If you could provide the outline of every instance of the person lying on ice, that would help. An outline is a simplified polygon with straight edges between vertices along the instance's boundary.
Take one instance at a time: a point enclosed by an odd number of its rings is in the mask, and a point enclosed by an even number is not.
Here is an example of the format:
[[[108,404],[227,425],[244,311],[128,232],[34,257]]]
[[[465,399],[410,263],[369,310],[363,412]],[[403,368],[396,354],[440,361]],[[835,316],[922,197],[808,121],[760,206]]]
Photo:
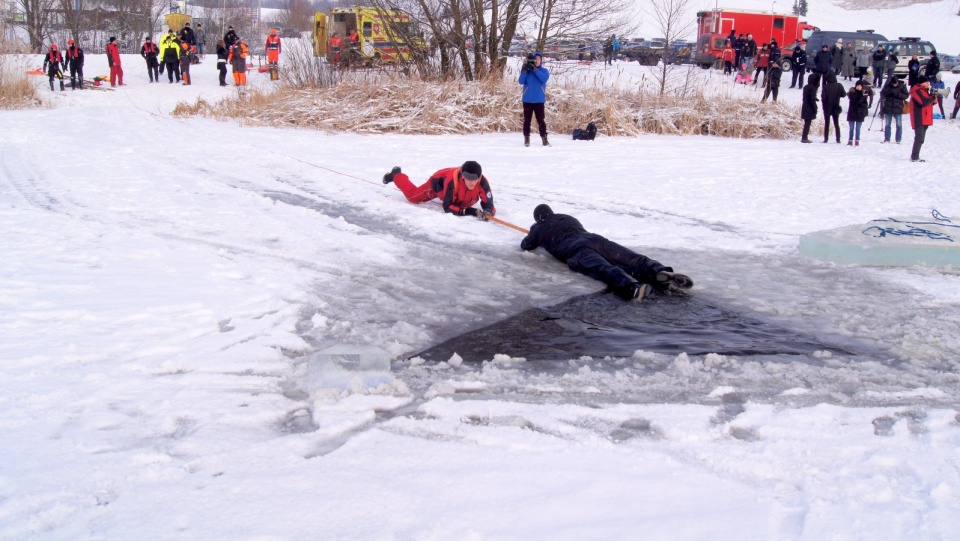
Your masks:
[[[474,161],[466,161],[462,166],[442,169],[434,173],[428,181],[419,186],[414,186],[407,175],[401,172],[401,168],[396,166],[382,178],[384,184],[394,183],[411,203],[421,203],[437,198],[441,199],[444,211],[461,216],[472,216],[483,219],[496,214],[492,193],[488,180],[483,176],[481,165]],[[482,209],[473,208],[479,199]]]
[[[673,268],[664,266],[659,262],[617,244],[598,234],[589,233],[576,218],[563,214],[555,214],[547,204],[540,204],[534,210],[535,224],[531,226],[529,233],[521,242],[521,249],[529,251],[541,246],[557,259],[566,263],[570,269],[606,283],[611,290],[623,299],[638,302],[654,289],[662,292],[671,288],[690,289],[694,283],[688,276],[673,272]]]

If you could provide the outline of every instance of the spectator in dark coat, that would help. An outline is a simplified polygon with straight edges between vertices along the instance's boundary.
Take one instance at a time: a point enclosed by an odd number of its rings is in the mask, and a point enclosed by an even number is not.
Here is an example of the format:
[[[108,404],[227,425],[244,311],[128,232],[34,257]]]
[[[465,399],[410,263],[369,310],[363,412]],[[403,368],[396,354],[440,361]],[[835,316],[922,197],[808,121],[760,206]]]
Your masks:
[[[804,121],[801,143],[813,143],[809,139],[809,134],[812,121],[817,117],[818,111],[817,101],[818,103],[817,93],[820,83],[819,79],[820,75],[816,73],[811,73],[808,77],[808,83],[803,87],[802,96],[801,117]]]
[[[888,79],[895,76],[895,70],[898,65],[899,61],[898,57],[895,51],[889,51],[886,66],[886,78]]]
[[[766,77],[764,94],[761,103],[765,102],[770,95],[772,95],[772,102],[777,102],[782,75],[782,69],[778,63],[771,63]]]
[[[758,52],[758,47],[756,42],[753,38],[753,34],[748,34],[741,50],[740,64],[746,63],[748,71],[752,71],[754,67],[754,59]]]
[[[882,45],[878,45],[876,50],[872,54],[872,64],[874,79],[873,86],[880,89],[884,79],[884,75],[886,68],[886,63],[887,53]]]
[[[889,80],[880,93],[881,99],[881,105],[884,121],[884,138],[883,143],[889,143],[891,139],[891,125],[894,120],[896,121],[896,143],[900,145],[903,131],[902,124],[902,114],[905,101],[910,97],[906,85],[899,78],[895,77]]]
[[[219,87],[227,86],[226,80],[228,52],[224,41],[219,39],[216,45],[217,63],[217,67],[219,74]]]
[[[933,81],[938,73],[940,72],[940,63],[939,59],[935,50],[931,50],[930,57],[926,63],[926,69],[924,75],[929,79],[927,80]]]
[[[920,62],[917,54],[914,54],[908,62],[908,72],[907,76],[908,80],[908,86],[911,87],[915,85],[919,81],[920,73]]]
[[[869,114],[869,102],[870,97],[867,93],[868,89],[864,87],[863,81],[858,80],[852,88],[847,92],[848,102],[847,119],[849,127],[848,146],[859,146],[860,134],[863,121]]]
[[[842,84],[838,82],[834,73],[831,72],[826,75],[827,81],[824,85],[821,94],[821,100],[823,107],[824,129],[824,138],[823,143],[828,143],[830,138],[830,124],[832,119],[836,132],[836,141],[839,145],[841,138],[839,123],[839,116],[842,111],[841,100],[846,92]]]
[[[806,70],[807,55],[801,47],[797,44],[791,56],[792,68],[792,80],[790,88],[802,88],[803,84],[803,77]]]
[[[833,57],[828,45],[824,44],[814,57],[814,65],[812,69],[814,72],[820,74],[821,78],[821,83],[826,84],[826,74],[830,73],[832,68],[832,63]]]
[[[736,54],[735,62],[734,65],[739,69],[741,64],[742,54],[742,50],[746,42],[745,35],[741,33],[738,37],[733,43],[733,47]]]
[[[562,214],[555,214],[547,204],[540,204],[534,210],[535,223],[521,243],[522,250],[531,250],[542,247],[558,260],[567,264],[570,269],[603,282],[616,294],[624,300],[639,301],[653,289],[665,291],[671,288],[690,289],[694,282],[686,275],[675,273],[671,267],[665,266],[659,262],[613,242],[600,235],[588,232],[576,218]]]
[[[831,67],[833,72],[838,75],[841,73],[843,60],[843,44],[842,39],[838,39],[835,45],[830,49],[831,57]]]
[[[196,46],[196,38],[194,32],[190,26],[190,24],[188,21],[180,31],[178,35],[180,42],[189,44],[191,46]]]
[[[84,52],[82,48],[75,44],[73,39],[68,39],[68,47],[65,54],[65,62],[69,67],[71,82],[71,88],[75,90],[78,84],[81,91],[84,87],[83,75],[84,57]]]
[[[919,156],[920,151],[925,139],[925,134],[929,126],[933,124],[933,105],[937,99],[929,93],[930,84],[925,76],[921,76],[920,80],[915,86],[910,89],[910,115],[911,125],[915,132],[913,146],[911,154],[911,161],[916,162],[925,162]]]
[[[232,26],[228,26],[228,29],[223,38],[226,48],[229,51],[238,39],[238,37]]]
[[[780,59],[782,55],[781,49],[779,47],[777,40],[773,37],[769,46],[769,58],[770,64],[777,63]]]
[[[960,110],[960,83],[955,88],[953,95],[953,97],[955,100],[955,105],[950,118],[955,120]]]

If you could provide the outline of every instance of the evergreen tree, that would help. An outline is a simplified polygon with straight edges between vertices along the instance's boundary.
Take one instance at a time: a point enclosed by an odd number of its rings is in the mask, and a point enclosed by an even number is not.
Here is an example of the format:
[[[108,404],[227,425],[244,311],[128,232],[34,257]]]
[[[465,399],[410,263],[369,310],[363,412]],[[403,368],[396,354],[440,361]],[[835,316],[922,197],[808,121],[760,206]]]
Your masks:
[[[806,16],[808,12],[808,0],[797,0],[797,14],[800,16]]]

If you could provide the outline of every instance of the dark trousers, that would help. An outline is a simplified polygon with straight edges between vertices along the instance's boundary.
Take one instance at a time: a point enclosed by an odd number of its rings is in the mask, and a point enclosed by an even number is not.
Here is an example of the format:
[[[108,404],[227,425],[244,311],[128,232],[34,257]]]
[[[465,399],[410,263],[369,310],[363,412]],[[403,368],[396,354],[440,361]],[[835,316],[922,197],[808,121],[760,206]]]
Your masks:
[[[179,60],[169,62],[165,62],[169,82],[172,83],[176,80],[176,82],[180,82],[181,78],[179,68]]]
[[[804,124],[802,134],[802,140],[807,141],[809,136],[810,128],[812,123],[812,119],[804,119]]]
[[[951,116],[952,119],[955,119],[960,111],[960,99],[957,99],[953,110]]]
[[[159,62],[157,61],[152,62],[148,60],[146,64],[149,78],[150,78],[150,82],[159,82]]]
[[[924,142],[926,133],[928,126],[924,125],[917,125],[914,130],[915,132],[913,145],[911,155],[911,160],[918,160],[919,158],[920,150]]]
[[[531,103],[523,102],[523,136],[529,137],[531,130],[531,124],[532,116],[535,114],[539,129],[539,134],[542,138],[547,136],[547,126],[545,122],[545,103]]]
[[[779,86],[766,85],[762,100],[764,103],[771,94],[772,96],[772,101],[777,103],[779,88]]]
[[[83,73],[82,66],[70,66],[71,89],[75,89],[79,83],[80,89],[83,89]]]
[[[227,86],[226,79],[227,69],[225,63],[218,63],[219,77],[219,82],[220,86]]]
[[[830,138],[830,123],[831,118],[835,127],[836,135],[836,140],[839,144],[841,136],[839,121],[839,113],[835,114],[824,114],[824,142],[828,142]]]
[[[617,295],[626,296],[634,284],[639,283],[658,285],[656,277],[660,271],[672,271],[672,268],[664,266],[659,262],[633,251],[596,234],[586,234],[584,245],[567,260],[568,267],[575,271],[606,283]]]
[[[797,69],[795,68],[792,72],[791,88],[797,87],[798,88],[802,88],[804,78],[803,78],[805,70],[801,69]]]

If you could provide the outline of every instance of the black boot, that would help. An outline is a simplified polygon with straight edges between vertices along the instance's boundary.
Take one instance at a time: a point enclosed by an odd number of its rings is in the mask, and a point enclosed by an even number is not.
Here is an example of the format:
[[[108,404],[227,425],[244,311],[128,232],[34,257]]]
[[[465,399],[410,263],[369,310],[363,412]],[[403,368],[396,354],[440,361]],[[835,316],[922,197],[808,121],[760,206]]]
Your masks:
[[[543,136],[541,137],[543,146],[550,146],[547,136]]]
[[[59,84],[60,82],[60,89],[61,91],[65,91],[65,85],[63,79],[60,79]]]
[[[394,181],[393,180],[395,175],[401,172],[401,168],[398,166],[394,166],[389,173],[385,174],[383,178],[383,184],[388,184]]]
[[[529,147],[530,145],[530,137],[528,136],[524,136],[524,145],[525,147]]]

